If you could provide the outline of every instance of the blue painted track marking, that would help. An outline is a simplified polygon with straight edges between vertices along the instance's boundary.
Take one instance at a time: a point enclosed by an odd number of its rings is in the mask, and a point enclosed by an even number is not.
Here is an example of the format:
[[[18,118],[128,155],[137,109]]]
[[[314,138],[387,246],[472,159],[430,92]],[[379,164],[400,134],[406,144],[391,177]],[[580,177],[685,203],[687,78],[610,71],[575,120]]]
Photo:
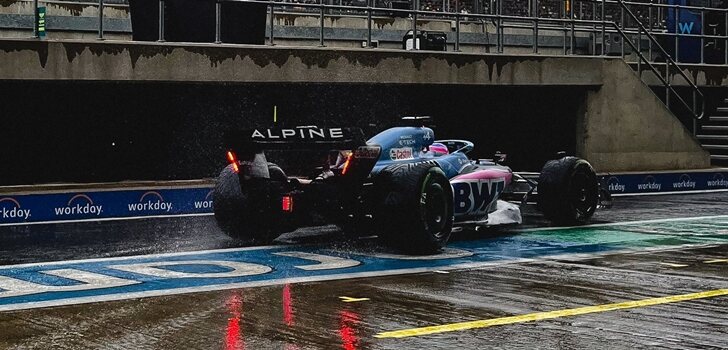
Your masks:
[[[659,234],[638,232],[645,223],[608,225],[534,231],[488,239],[455,242],[441,256],[417,258],[383,254],[376,252],[340,251],[318,246],[275,246],[178,253],[4,266],[0,267],[0,311],[13,310],[196,292],[288,283],[319,281],[470,268],[568,255],[583,254],[589,256],[650,248],[671,248],[689,245],[728,243],[728,216],[695,219],[651,221],[651,230],[661,230]]]

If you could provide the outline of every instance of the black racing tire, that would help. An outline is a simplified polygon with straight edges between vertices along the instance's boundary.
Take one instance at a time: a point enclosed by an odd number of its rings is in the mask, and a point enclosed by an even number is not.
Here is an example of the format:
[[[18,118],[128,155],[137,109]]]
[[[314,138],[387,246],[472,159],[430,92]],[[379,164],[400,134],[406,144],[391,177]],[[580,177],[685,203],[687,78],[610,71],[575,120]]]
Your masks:
[[[540,175],[537,188],[538,198],[538,207],[545,216],[556,225],[582,225],[588,223],[597,208],[599,200],[599,185],[595,171],[587,161],[576,157],[568,156],[560,159],[548,161],[544,166]]]
[[[230,164],[220,172],[213,193],[213,209],[216,222],[223,232],[233,238],[247,241],[251,243],[264,244],[272,242],[282,231],[277,229],[276,224],[273,220],[266,220],[267,215],[261,215],[263,208],[255,206],[261,201],[252,200],[250,191],[241,187],[238,174],[234,172]],[[278,180],[281,176],[286,179],[285,174],[277,165],[270,163],[269,168],[271,179]]]
[[[378,227],[381,231],[381,237],[387,244],[400,251],[411,254],[433,254],[442,249],[447,243],[450,237],[454,220],[453,211],[453,197],[452,188],[447,177],[435,162],[423,162],[412,164],[399,164],[390,166],[382,170],[377,177],[376,185],[382,194],[381,205],[377,214]]]

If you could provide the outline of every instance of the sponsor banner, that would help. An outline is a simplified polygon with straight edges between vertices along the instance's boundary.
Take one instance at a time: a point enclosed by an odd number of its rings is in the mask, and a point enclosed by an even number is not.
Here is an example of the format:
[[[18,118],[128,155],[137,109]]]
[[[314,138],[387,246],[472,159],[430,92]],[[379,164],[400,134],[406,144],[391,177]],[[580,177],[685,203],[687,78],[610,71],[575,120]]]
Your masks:
[[[0,224],[73,221],[80,220],[150,216],[212,213],[212,189],[208,187],[199,188],[124,190],[72,192],[66,193],[14,195],[0,195]]]
[[[197,187],[193,188],[166,189],[98,190],[46,194],[0,195],[0,225],[42,222],[57,222],[101,219],[212,213],[213,198],[211,187]],[[728,170],[721,169],[717,171],[674,173],[601,175],[600,180],[603,188],[615,195],[672,192],[728,190]],[[492,192],[481,189],[477,191],[470,189],[467,194],[465,188],[456,184],[456,198],[458,193],[462,194],[465,207],[473,207],[475,200]],[[406,159],[411,153],[411,147],[396,150],[393,158]],[[474,196],[471,203],[463,198]]]
[[[394,148],[390,149],[390,156],[391,160],[397,161],[400,160],[409,160],[414,158],[413,148],[411,147],[404,147],[402,148]]]
[[[603,175],[599,178],[603,188],[607,189],[611,194],[634,194],[649,193],[672,192],[695,191],[728,190],[728,172],[724,169],[719,169],[719,171],[660,173],[623,174]]]
[[[249,132],[251,139],[270,140],[284,140],[288,139],[305,140],[330,140],[343,139],[345,136],[343,128],[326,128],[304,127],[303,128],[289,129],[272,128],[266,129],[256,129]]]

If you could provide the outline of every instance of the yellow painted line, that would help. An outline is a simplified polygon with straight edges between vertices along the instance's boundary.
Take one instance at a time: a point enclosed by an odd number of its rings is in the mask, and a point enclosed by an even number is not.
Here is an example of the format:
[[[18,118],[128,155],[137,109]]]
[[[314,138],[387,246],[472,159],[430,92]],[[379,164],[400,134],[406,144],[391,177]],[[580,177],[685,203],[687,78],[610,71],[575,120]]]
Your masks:
[[[680,264],[672,263],[662,262],[659,264],[671,267],[679,268],[684,267],[690,266],[686,264]]]
[[[728,262],[728,259],[714,259],[712,260],[707,260],[703,262],[707,264],[718,263],[724,263]]]
[[[356,298],[345,296],[341,296],[338,298],[342,300],[341,301],[349,303],[351,302],[355,302],[368,301],[371,299],[367,298]]]
[[[433,326],[392,331],[382,332],[375,335],[376,338],[401,338],[467,330],[519,323],[530,322],[549,319],[595,313],[650,306],[699,299],[728,295],[728,289],[717,289],[708,291],[686,294],[615,303],[569,309],[535,313],[506,317]]]

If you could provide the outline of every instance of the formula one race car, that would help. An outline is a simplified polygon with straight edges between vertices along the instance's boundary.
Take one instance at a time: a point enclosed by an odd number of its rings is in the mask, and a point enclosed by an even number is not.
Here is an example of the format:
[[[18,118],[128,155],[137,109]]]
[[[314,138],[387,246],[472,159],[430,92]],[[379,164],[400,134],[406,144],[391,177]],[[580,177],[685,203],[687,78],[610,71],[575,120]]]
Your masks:
[[[214,191],[214,212],[218,225],[230,236],[260,241],[272,240],[282,233],[306,226],[336,224],[346,232],[362,235],[374,234],[398,250],[414,254],[430,254],[445,246],[453,232],[465,228],[522,223],[519,205],[499,199],[519,195],[522,203],[536,200],[539,208],[547,218],[560,225],[584,224],[591,218],[600,202],[600,189],[595,171],[587,161],[574,157],[565,157],[547,162],[540,173],[527,177],[499,164],[500,160],[471,160],[466,156],[474,147],[472,142],[461,140],[435,140],[433,129],[423,126],[428,120],[419,116],[402,119],[410,125],[390,128],[367,140],[359,128],[332,128],[306,127],[257,129],[227,134],[227,159],[230,164],[221,172]],[[306,176],[290,176],[278,165],[268,162],[265,152],[292,155],[295,150],[309,150],[320,160]],[[526,191],[514,191],[517,182],[528,186]]]

